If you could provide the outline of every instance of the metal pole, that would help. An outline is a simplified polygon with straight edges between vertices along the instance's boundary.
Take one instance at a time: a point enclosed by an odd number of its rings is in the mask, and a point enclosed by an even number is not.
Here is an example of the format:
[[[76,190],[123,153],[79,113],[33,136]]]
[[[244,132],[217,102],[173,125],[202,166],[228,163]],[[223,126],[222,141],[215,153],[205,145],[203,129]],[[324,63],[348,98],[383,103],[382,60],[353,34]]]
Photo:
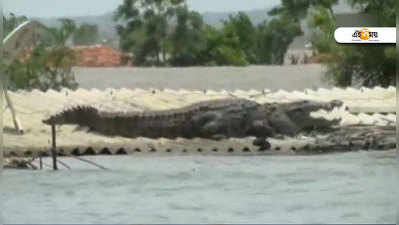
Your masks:
[[[43,168],[43,162],[42,157],[42,153],[40,153],[39,156],[39,165],[41,171]]]
[[[11,64],[18,54],[29,45],[33,44],[37,39],[40,35],[38,28],[42,26],[38,22],[32,21],[27,21],[23,23],[16,28],[12,31],[4,38],[3,31],[3,20],[1,0],[0,1],[0,37],[1,41],[0,46],[0,107],[0,174],[3,168],[3,159],[4,155],[3,144],[3,108],[4,88],[6,88],[5,81],[4,67]],[[18,128],[22,131],[20,124],[15,116],[15,111],[13,111],[13,117],[17,130]],[[2,57],[7,54],[6,58]]]
[[[56,141],[56,129],[55,125],[51,125],[52,131],[52,152],[53,166],[53,170],[58,170],[57,163],[57,158]]]
[[[4,89],[3,94],[4,92],[5,99],[8,106],[11,112],[12,118],[14,125],[15,128],[19,134],[23,134],[23,129],[20,122],[17,117],[15,109],[10,97],[9,96],[7,90],[8,89]]]

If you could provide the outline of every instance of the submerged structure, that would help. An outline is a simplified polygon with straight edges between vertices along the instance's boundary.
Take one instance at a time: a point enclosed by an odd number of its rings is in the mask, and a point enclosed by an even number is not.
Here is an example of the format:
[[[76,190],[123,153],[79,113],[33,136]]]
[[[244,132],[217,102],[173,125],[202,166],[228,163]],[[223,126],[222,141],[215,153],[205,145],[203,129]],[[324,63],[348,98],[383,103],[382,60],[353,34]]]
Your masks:
[[[51,148],[51,130],[48,124],[55,124],[57,135],[57,150],[60,155],[98,155],[129,154],[137,156],[201,154],[199,155],[277,155],[313,154],[362,150],[393,149],[396,145],[396,114],[394,113],[396,100],[396,88],[392,88],[354,89],[324,89],[289,92],[282,91],[274,92],[247,90],[238,90],[233,92],[223,91],[168,90],[110,89],[101,91],[80,89],[73,91],[65,89],[59,92],[23,91],[9,93],[25,127],[23,136],[14,130],[11,115],[5,113],[5,157],[33,157],[39,155],[48,155]],[[314,125],[324,125],[329,129],[315,129]],[[183,129],[192,129],[188,133]]]

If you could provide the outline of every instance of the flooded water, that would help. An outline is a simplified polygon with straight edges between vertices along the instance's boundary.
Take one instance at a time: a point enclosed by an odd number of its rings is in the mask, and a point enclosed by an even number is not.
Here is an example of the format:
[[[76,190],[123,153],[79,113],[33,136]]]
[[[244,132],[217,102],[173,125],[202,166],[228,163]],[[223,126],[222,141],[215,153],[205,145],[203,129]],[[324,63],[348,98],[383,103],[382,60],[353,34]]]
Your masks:
[[[247,90],[253,89],[260,90],[268,89],[273,91],[281,89],[288,91],[309,89],[316,88],[324,88],[329,87],[323,80],[323,66],[314,64],[312,65],[304,65],[266,66],[230,67],[198,67],[176,68],[90,68],[75,68],[76,78],[81,88],[89,89],[94,88],[100,89],[113,88],[117,89],[122,88],[135,88],[148,89],[152,88],[161,89],[165,88],[174,89],[178,89],[182,88],[187,89],[202,90],[206,89],[219,90],[225,89],[231,91],[238,89]]]
[[[362,152],[316,156],[230,157],[189,156],[185,157],[95,157],[91,159],[110,169],[106,172],[71,159],[64,159],[74,169],[55,172],[47,170],[34,172],[10,170],[4,172],[1,186],[3,193],[1,197],[3,223],[119,223],[123,224],[130,223],[267,223],[395,223],[396,215],[396,161],[395,152]]]
[[[1,184],[0,208],[1,206],[0,222],[17,224],[32,223],[43,224],[55,223],[148,224],[253,223],[396,223],[396,153],[392,152],[362,152],[314,156],[282,156],[250,157],[232,156],[138,157],[130,156],[94,157],[88,158],[110,169],[105,171],[72,159],[61,159],[74,169],[55,172],[49,170],[37,171],[26,171],[10,170],[4,171]],[[328,87],[321,79],[322,67],[318,65],[303,66],[266,67],[256,66],[241,68],[224,67],[212,68],[129,68],[103,69],[75,68],[76,76],[81,88],[138,88],[203,89],[230,90],[243,89],[298,90],[317,87]]]

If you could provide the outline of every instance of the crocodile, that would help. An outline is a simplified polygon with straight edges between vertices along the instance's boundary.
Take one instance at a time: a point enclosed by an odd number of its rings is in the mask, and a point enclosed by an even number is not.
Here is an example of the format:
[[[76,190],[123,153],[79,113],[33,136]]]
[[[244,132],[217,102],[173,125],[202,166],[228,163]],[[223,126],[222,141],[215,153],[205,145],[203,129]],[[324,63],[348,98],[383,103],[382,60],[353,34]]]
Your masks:
[[[329,120],[322,118],[313,118],[310,114],[315,111],[322,110],[330,111],[336,107],[341,107],[343,103],[337,100],[328,102],[300,101],[289,103],[269,103],[261,104],[247,99],[231,98],[205,101],[177,109],[158,111],[130,112],[113,112],[105,111],[89,105],[78,105],[57,113],[42,121],[48,125],[78,125],[84,127],[89,127],[89,131],[109,136],[119,136],[131,138],[145,137],[150,138],[166,138],[170,139],[183,138],[202,138],[216,140],[231,138],[255,137],[253,144],[263,150],[268,150],[271,146],[266,138],[280,136],[294,136],[300,133],[334,127],[340,120]]]

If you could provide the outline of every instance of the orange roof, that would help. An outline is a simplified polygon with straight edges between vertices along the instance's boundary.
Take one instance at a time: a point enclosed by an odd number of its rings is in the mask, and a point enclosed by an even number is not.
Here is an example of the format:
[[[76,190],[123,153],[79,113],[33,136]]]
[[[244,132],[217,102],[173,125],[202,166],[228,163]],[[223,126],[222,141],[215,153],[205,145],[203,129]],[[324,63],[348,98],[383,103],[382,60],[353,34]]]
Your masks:
[[[71,48],[75,51],[77,56],[77,60],[75,66],[88,67],[118,67],[123,66],[123,60],[124,54],[108,46],[104,45],[94,45],[92,46],[75,46]],[[21,53],[20,58],[21,60],[25,60],[29,58],[33,49],[31,48]],[[127,64],[132,66],[132,63]]]
[[[96,45],[92,46],[76,46],[72,48],[77,54],[78,60],[76,66],[89,67],[117,67],[122,66],[122,62],[123,54],[120,52],[108,46],[102,45]]]

